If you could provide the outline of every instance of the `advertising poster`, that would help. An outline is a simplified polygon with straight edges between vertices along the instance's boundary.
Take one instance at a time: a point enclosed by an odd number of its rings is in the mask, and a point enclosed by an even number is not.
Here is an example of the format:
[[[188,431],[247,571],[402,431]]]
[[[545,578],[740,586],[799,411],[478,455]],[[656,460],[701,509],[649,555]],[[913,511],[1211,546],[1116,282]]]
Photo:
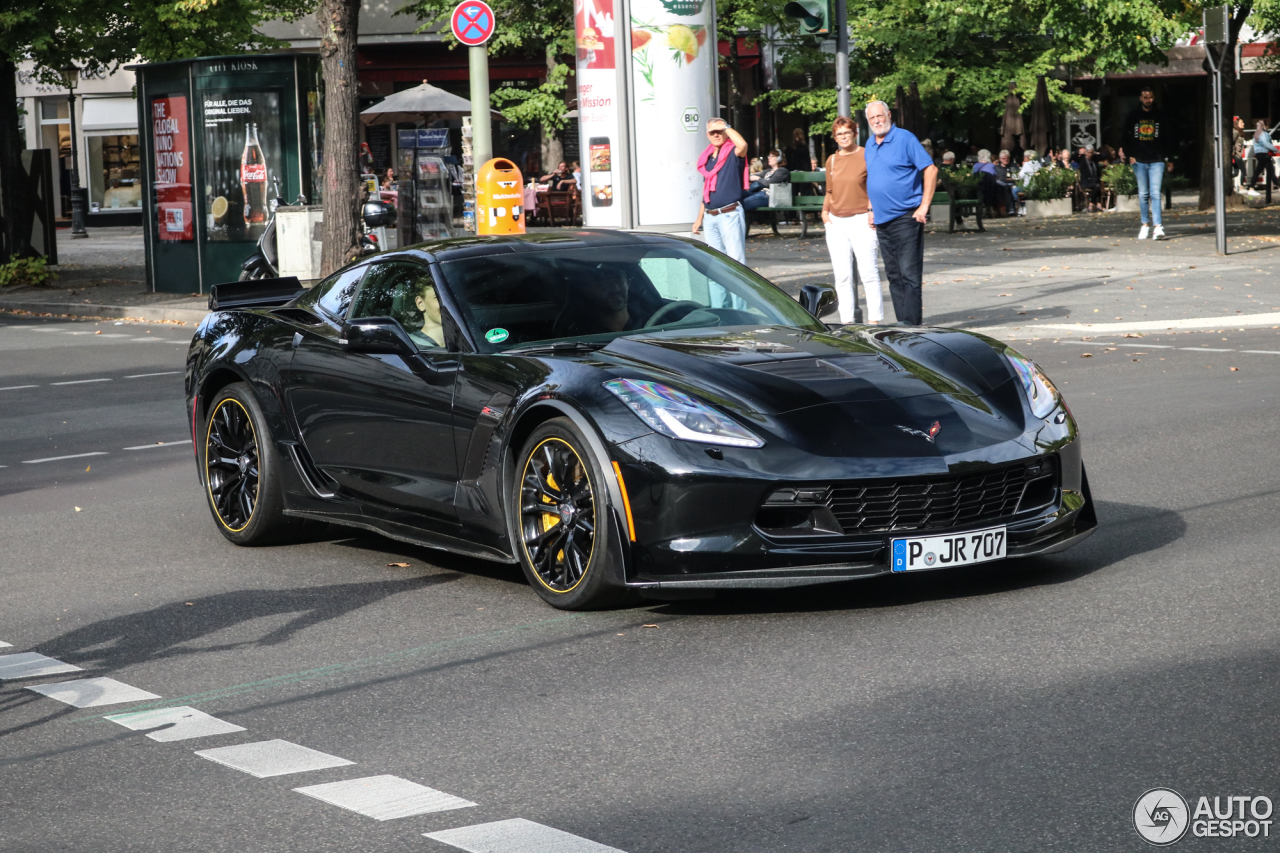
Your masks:
[[[696,217],[701,197],[702,181],[695,167],[699,155],[708,143],[703,127],[713,111],[716,62],[716,45],[710,0],[631,0],[630,42],[634,91],[633,100],[636,168],[639,175],[663,175],[662,182],[638,181],[639,226],[654,226],[691,223]]]
[[[270,217],[276,182],[281,182],[280,191],[284,192],[279,96],[278,92],[205,92],[201,112],[201,130],[204,135],[204,160],[206,180],[207,238],[211,241],[254,242],[261,236]]]
[[[188,123],[187,100],[186,95],[172,95],[151,99],[151,112],[155,167],[153,183],[154,203],[153,207],[157,212],[158,240],[185,243],[194,239],[190,154],[190,140]]]
[[[579,132],[582,160],[584,189],[583,210],[584,223],[589,226],[618,226],[623,221],[620,204],[615,204],[615,189],[620,180],[615,168],[615,151],[622,124],[618,111],[615,24],[612,0],[575,0],[575,33],[577,50],[576,75],[578,90]]]

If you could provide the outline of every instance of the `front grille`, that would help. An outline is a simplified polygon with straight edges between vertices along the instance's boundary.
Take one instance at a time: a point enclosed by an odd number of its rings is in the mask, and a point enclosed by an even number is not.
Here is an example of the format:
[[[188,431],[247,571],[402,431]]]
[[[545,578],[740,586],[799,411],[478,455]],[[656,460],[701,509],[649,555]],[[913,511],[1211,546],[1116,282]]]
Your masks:
[[[986,470],[978,473],[862,483],[854,485],[834,485],[828,505],[847,536],[862,533],[920,529],[942,529],[982,524],[1008,518],[1015,514],[1028,477],[1028,465],[1020,463]]]

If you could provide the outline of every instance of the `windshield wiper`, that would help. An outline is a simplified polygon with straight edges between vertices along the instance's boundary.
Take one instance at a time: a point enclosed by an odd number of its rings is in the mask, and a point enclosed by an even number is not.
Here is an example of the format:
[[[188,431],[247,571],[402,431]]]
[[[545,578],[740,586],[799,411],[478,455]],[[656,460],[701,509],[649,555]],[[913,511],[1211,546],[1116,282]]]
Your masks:
[[[609,342],[567,341],[532,345],[504,350],[508,354],[559,353],[584,352],[592,352],[606,347]]]

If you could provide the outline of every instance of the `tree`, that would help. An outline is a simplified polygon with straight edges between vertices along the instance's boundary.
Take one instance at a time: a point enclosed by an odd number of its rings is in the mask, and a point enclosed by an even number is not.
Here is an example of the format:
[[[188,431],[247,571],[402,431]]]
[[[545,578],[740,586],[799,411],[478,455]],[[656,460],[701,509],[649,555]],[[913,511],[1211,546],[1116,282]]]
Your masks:
[[[523,129],[540,122],[542,130],[542,161],[545,167],[562,159],[563,153],[555,132],[567,126],[565,95],[576,60],[573,0],[489,0],[496,20],[495,34],[487,45],[490,54],[495,56],[512,53],[543,56],[547,70],[546,82],[531,90],[504,85],[491,93],[491,104],[502,111],[507,121]],[[446,24],[458,0],[417,0],[407,4],[399,14],[414,14],[423,22],[420,31],[443,29],[446,41],[452,50],[460,46]]]
[[[322,181],[322,197],[325,207],[321,261],[321,275],[326,276],[355,256],[359,249],[359,223],[357,206],[351,201],[360,197],[358,157],[358,92],[356,48],[360,0],[320,0],[317,16],[321,31],[320,48],[322,71],[325,86],[324,101],[325,142]]]
[[[166,61],[186,57],[235,53],[283,46],[282,42],[258,34],[257,27],[272,19],[294,19],[311,8],[316,0],[42,0],[23,4],[9,4],[0,11],[0,145],[0,262],[30,253],[25,226],[31,216],[21,161],[22,141],[17,134],[18,114],[14,83],[17,64],[30,59],[35,65],[37,76],[48,82],[60,82],[62,68],[73,64],[84,70],[112,70],[129,61]]]

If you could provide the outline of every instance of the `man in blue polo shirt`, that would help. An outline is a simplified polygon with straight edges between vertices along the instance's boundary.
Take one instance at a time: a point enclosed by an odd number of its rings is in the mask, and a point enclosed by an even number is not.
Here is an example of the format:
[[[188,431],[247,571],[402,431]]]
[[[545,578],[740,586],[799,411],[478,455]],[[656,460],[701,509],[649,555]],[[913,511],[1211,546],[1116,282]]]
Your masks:
[[[937,181],[937,167],[913,133],[893,126],[888,106],[881,100],[867,104],[866,117],[873,135],[865,147],[867,174],[867,192],[870,204],[869,219],[875,229],[890,285],[890,292],[897,321],[907,325],[921,325],[922,318],[923,230]]]

